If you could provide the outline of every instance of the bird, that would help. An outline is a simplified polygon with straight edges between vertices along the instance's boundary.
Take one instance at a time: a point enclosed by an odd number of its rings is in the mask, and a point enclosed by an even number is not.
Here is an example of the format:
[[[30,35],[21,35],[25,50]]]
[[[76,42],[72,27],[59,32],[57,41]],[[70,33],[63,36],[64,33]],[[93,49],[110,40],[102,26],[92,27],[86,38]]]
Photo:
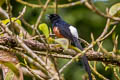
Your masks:
[[[49,14],[48,17],[51,23],[52,27],[52,29],[55,35],[60,38],[66,38],[72,42],[75,46],[76,47],[80,49],[82,51],[83,51],[83,47],[81,45],[79,40],[77,39],[79,38],[77,29],[73,26],[70,24],[69,24],[62,19],[58,14]],[[88,74],[89,78],[89,80],[92,80],[91,71],[90,67],[88,63],[88,60],[85,54],[82,56],[82,60],[84,67],[85,65],[85,69]]]

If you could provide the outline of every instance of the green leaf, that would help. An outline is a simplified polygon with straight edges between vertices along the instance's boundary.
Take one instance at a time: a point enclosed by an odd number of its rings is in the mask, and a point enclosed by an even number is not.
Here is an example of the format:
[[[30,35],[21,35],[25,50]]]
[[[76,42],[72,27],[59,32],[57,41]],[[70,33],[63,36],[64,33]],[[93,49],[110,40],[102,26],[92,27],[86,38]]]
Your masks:
[[[47,24],[43,23],[41,24],[40,24],[38,29],[42,31],[46,38],[50,37],[49,36],[49,30]]]
[[[13,63],[5,61],[0,61],[0,64],[2,64],[6,66],[13,71],[16,76],[19,77],[20,76],[19,71],[19,70]]]
[[[50,27],[50,33],[52,33],[52,29]]]
[[[12,72],[10,69],[9,73],[8,71],[5,77],[5,80],[13,80],[14,76],[13,70]]]
[[[5,20],[0,21],[4,24],[6,24],[11,20],[7,19]]]
[[[20,25],[21,25],[21,21],[17,19],[17,21],[15,17],[11,18],[13,22],[15,19],[16,21],[15,22],[19,24]]]
[[[105,67],[105,71],[106,71],[111,67],[107,66]]]
[[[68,49],[69,43],[68,39],[64,38],[58,38],[60,39],[55,39],[55,42],[59,43],[65,50]]]
[[[27,64],[27,62],[25,58],[24,57],[24,62],[26,66]]]
[[[15,17],[11,18],[12,21],[14,21],[20,25],[21,25],[21,21],[19,20],[18,19],[16,20],[16,18]],[[10,19],[6,19],[1,21],[3,24],[6,24],[10,22]],[[15,20],[16,20],[16,21]]]
[[[115,4],[110,8],[109,13],[111,16],[120,17],[120,3],[117,3]]]
[[[51,37],[50,37],[47,39],[48,43],[54,43],[54,39]]]
[[[112,37],[113,40],[115,40],[116,34],[116,32],[113,32]]]

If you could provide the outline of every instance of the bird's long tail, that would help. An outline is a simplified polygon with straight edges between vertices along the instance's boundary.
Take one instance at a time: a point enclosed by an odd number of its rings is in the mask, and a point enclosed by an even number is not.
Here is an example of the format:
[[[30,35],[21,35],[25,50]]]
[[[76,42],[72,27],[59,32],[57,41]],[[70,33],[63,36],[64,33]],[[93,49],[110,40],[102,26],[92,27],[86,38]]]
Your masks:
[[[89,79],[90,80],[92,80],[91,71],[90,67],[88,63],[88,60],[85,54],[82,56],[82,61],[85,67],[86,72],[88,73]],[[75,46],[81,50],[83,50],[83,49],[78,39],[76,38],[73,39],[74,41]]]

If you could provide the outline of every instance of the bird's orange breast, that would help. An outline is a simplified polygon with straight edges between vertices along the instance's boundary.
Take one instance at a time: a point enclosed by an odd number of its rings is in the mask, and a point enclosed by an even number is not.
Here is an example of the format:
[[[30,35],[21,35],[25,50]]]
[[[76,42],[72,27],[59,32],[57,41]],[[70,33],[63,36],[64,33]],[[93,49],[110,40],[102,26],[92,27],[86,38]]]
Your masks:
[[[58,28],[59,27],[54,27],[53,30],[54,34],[58,37],[63,38],[64,36],[60,34],[60,32]]]

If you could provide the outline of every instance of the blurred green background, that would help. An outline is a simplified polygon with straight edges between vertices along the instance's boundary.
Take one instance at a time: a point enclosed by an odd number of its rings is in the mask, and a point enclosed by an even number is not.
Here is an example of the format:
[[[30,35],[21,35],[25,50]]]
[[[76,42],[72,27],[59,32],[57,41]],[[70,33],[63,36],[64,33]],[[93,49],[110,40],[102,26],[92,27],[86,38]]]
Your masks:
[[[82,5],[78,5],[74,6],[65,8],[58,8],[58,13],[64,20],[70,24],[71,24],[76,27],[77,27],[79,34],[79,36],[89,42],[91,42],[90,34],[93,33],[95,38],[96,39],[100,34],[103,30],[106,23],[106,19],[105,18],[98,15],[87,8],[86,6]],[[79,63],[73,62],[64,72],[65,80],[82,80],[83,74],[85,74],[86,73],[81,63]],[[25,20],[31,24],[35,24],[36,21],[41,11],[41,8],[32,8],[27,6],[27,8],[26,12],[24,16]],[[118,2],[120,2],[120,0],[93,0],[93,2],[98,9],[104,12],[105,12],[105,9],[108,8],[114,4]],[[106,72],[104,69],[103,65],[100,64],[102,63],[98,63],[97,66],[97,70],[106,77],[110,79],[110,80],[114,80],[113,73],[111,69],[109,68]],[[13,15],[15,17],[17,17],[24,6],[25,5],[23,5],[19,3],[14,0],[11,0],[11,3],[13,7],[13,11],[12,9]],[[110,51],[113,48],[112,35],[106,39],[103,44],[106,49]],[[74,2],[79,0],[68,0],[70,1],[64,0],[58,0],[58,4],[62,4]],[[42,22],[47,23],[51,28],[51,25],[49,21],[46,17],[45,14],[42,18],[41,24]],[[58,64],[59,62],[59,68],[61,68],[67,61],[68,60],[63,60],[59,59]],[[116,28],[114,33],[118,34],[119,36],[120,32],[120,28],[119,23]],[[46,12],[44,13],[47,14],[54,13],[54,9],[48,8]],[[37,3],[38,5],[38,0],[23,0],[25,1],[36,4]],[[44,4],[46,0],[39,0]],[[30,80],[30,78],[26,77],[25,77],[26,79],[24,80]],[[53,4],[54,0],[52,0],[50,4]],[[3,7],[4,8],[6,8],[4,4]],[[97,80],[100,80],[98,77]],[[23,26],[27,29],[24,25]],[[81,66],[81,67],[79,66],[80,64]],[[120,49],[120,44],[119,47]],[[111,27],[112,29],[112,26]],[[120,38],[119,39],[120,41]]]

